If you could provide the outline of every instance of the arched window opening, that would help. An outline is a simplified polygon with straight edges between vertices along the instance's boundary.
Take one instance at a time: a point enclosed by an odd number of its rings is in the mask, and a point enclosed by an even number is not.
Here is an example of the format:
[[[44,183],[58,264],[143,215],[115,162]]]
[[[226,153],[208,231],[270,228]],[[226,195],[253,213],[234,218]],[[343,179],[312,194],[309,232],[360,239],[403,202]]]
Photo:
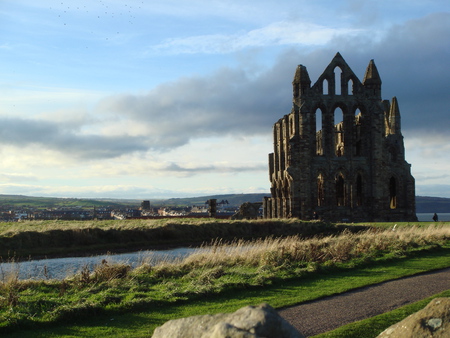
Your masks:
[[[344,156],[344,130],[343,113],[341,109],[340,108],[336,108],[334,112],[334,123],[335,135],[334,139],[335,145],[335,155],[338,157]]]
[[[356,206],[362,206],[363,204],[363,186],[362,177],[359,173],[357,176],[356,183]]]
[[[322,86],[323,86],[323,95],[328,95],[329,93],[329,84],[327,79],[324,79]]]
[[[324,178],[322,174],[319,174],[317,178],[317,206],[324,206]]]
[[[315,115],[316,121],[316,155],[323,155],[324,153],[324,144],[323,131],[323,127],[322,112],[320,108],[319,107],[316,111]]]
[[[336,200],[337,206],[345,206],[345,183],[344,178],[342,174],[339,174],[336,179]]]
[[[392,176],[389,182],[390,201],[390,209],[395,209],[397,208],[397,204],[396,181],[397,180],[393,177]]]
[[[335,78],[335,95],[341,95],[342,92],[341,81],[342,70],[338,67],[337,66],[334,70]]]
[[[353,86],[354,84],[352,79],[351,78],[348,82],[347,87],[348,92],[347,94],[349,95],[353,95],[354,91],[354,87]]]
[[[361,133],[362,115],[360,110],[356,108],[355,112],[354,121],[354,155],[357,156],[362,156],[362,142]]]

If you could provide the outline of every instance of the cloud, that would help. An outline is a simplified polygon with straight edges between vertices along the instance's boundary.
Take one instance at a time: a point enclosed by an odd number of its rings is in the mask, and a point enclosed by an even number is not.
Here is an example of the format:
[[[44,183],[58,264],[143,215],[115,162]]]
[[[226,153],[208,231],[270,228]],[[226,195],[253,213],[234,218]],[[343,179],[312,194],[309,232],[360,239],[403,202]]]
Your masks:
[[[239,69],[224,68],[209,77],[197,77],[183,78],[176,82],[159,86],[145,95],[123,95],[107,98],[100,103],[99,108],[102,112],[132,120],[147,128],[147,134],[153,149],[169,149],[187,144],[191,139],[218,136],[235,135],[254,135],[270,133],[272,124],[280,117],[278,112],[284,114],[286,109],[280,111],[280,107],[290,107],[289,99],[290,87],[289,83],[282,83],[283,78],[278,76],[277,69],[284,68],[284,64],[279,64],[276,68],[262,74],[255,78]]]
[[[152,47],[149,52],[151,54],[193,54],[197,53],[208,54],[213,54],[232,53],[250,47],[260,47],[290,45],[306,45],[313,46],[324,45],[337,35],[345,35],[357,33],[359,30],[346,28],[334,28],[298,21],[278,21],[261,28],[250,30],[244,33],[227,35],[221,34],[203,35],[169,39],[159,44]]]
[[[55,151],[70,157],[85,159],[105,159],[119,156],[123,154],[147,149],[141,138],[123,135],[113,136],[107,136],[92,134],[88,135],[78,134],[68,128],[65,122],[60,124],[50,121],[31,119],[12,118],[2,117],[0,120],[0,142],[4,145],[11,145],[20,148],[28,146],[37,146]]]
[[[166,152],[180,147],[200,138],[270,135],[273,123],[290,112],[292,94],[291,83],[297,63],[301,63],[307,66],[312,82],[316,80],[335,54],[339,50],[356,74],[362,76],[369,60],[374,58],[383,81],[383,98],[398,97],[402,114],[403,129],[425,134],[431,130],[446,134],[450,119],[448,112],[450,98],[446,92],[449,87],[450,71],[447,62],[450,46],[450,13],[437,13],[393,27],[380,39],[372,42],[366,32],[333,38],[328,47],[320,47],[306,51],[299,48],[286,49],[271,67],[267,69],[243,67],[225,67],[208,76],[190,76],[157,86],[145,94],[123,94],[106,97],[89,113],[96,118],[83,118],[72,124],[59,120],[47,118],[34,119],[0,118],[0,140],[3,144],[21,147],[36,145],[80,159],[97,159],[116,158],[134,152]],[[281,27],[281,32],[287,32],[284,25],[275,24],[267,31],[276,31],[276,27]],[[184,167],[180,166],[171,169],[181,171]],[[273,36],[283,36],[277,31]]]
[[[354,62],[358,67],[354,71],[363,67],[361,60],[375,59],[383,84],[383,98],[389,99],[395,95],[399,100],[403,128],[417,131],[430,130],[445,132],[450,122],[450,115],[448,111],[450,97],[447,92],[450,85],[450,69],[447,64],[450,53],[450,13],[434,13],[421,18],[408,21],[404,24],[391,27],[380,39],[372,40],[370,36],[363,35],[357,39],[338,38],[332,45],[339,49],[347,61],[351,60],[350,67]]]
[[[14,182],[33,181],[37,181],[38,179],[35,175],[31,174],[26,174],[8,173],[0,173],[0,180],[3,182]]]

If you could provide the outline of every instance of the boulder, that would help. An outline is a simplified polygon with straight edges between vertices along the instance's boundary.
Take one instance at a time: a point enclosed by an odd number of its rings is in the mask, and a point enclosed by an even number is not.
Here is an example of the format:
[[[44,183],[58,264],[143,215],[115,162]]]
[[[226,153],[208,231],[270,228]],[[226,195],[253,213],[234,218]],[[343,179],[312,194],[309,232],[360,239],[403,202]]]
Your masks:
[[[156,328],[152,337],[155,338],[225,338],[249,338],[266,337],[289,338],[300,338],[304,337],[292,326],[284,319],[268,304],[262,304],[258,306],[247,306],[240,309],[233,313],[226,314],[203,315],[171,320],[161,326]]]
[[[425,308],[413,314],[388,328],[379,335],[378,338],[393,338],[416,337],[432,337],[441,338],[450,337],[450,298],[435,298]]]

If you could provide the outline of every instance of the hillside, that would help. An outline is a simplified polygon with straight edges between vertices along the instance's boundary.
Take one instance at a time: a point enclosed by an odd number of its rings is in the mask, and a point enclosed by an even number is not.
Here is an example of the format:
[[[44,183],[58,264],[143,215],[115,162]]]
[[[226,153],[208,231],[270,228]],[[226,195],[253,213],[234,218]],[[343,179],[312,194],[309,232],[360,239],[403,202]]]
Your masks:
[[[266,196],[270,196],[270,194],[230,194],[228,195],[217,195],[197,197],[187,198],[174,198],[163,201],[157,201],[160,203],[153,203],[156,204],[162,203],[161,204],[169,206],[185,206],[203,204],[209,199],[215,198],[219,202],[222,200],[227,200],[231,206],[238,206],[245,202],[262,202],[265,195]],[[450,213],[450,198],[422,196],[416,196],[416,213]]]
[[[218,204],[223,200],[228,201],[230,206],[238,206],[246,202],[250,202],[254,203],[263,201],[264,196],[270,196],[270,194],[227,194],[223,195],[218,195],[204,196],[188,198],[174,198],[159,202],[167,206],[185,206],[205,204],[206,201],[210,199],[217,199]]]
[[[110,206],[119,208],[122,207],[138,207],[142,200],[134,199],[88,199],[66,198],[40,197],[35,197],[19,195],[0,195],[0,202],[1,206],[20,207],[24,206],[37,208],[52,207],[93,207]],[[156,200],[150,199],[152,206],[156,207],[161,206],[185,206],[202,205],[209,199],[215,199],[219,202],[226,199],[231,207],[236,207],[245,202],[262,202],[265,195],[270,197],[270,194],[225,194],[223,195],[218,195],[202,196],[186,198],[173,198],[165,200],[160,199]],[[416,196],[416,213],[450,213],[450,198],[422,196]]]

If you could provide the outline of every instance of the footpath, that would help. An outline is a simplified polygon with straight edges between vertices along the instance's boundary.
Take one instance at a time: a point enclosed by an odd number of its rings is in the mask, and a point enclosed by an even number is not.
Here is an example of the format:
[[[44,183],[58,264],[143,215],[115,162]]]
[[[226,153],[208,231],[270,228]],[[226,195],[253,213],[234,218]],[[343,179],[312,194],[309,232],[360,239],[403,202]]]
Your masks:
[[[407,277],[357,289],[341,294],[302,304],[279,310],[279,314],[294,326],[300,332],[307,337],[323,333],[353,322],[361,320],[394,310],[402,306],[416,302],[436,294],[450,289],[450,267],[442,270]]]

